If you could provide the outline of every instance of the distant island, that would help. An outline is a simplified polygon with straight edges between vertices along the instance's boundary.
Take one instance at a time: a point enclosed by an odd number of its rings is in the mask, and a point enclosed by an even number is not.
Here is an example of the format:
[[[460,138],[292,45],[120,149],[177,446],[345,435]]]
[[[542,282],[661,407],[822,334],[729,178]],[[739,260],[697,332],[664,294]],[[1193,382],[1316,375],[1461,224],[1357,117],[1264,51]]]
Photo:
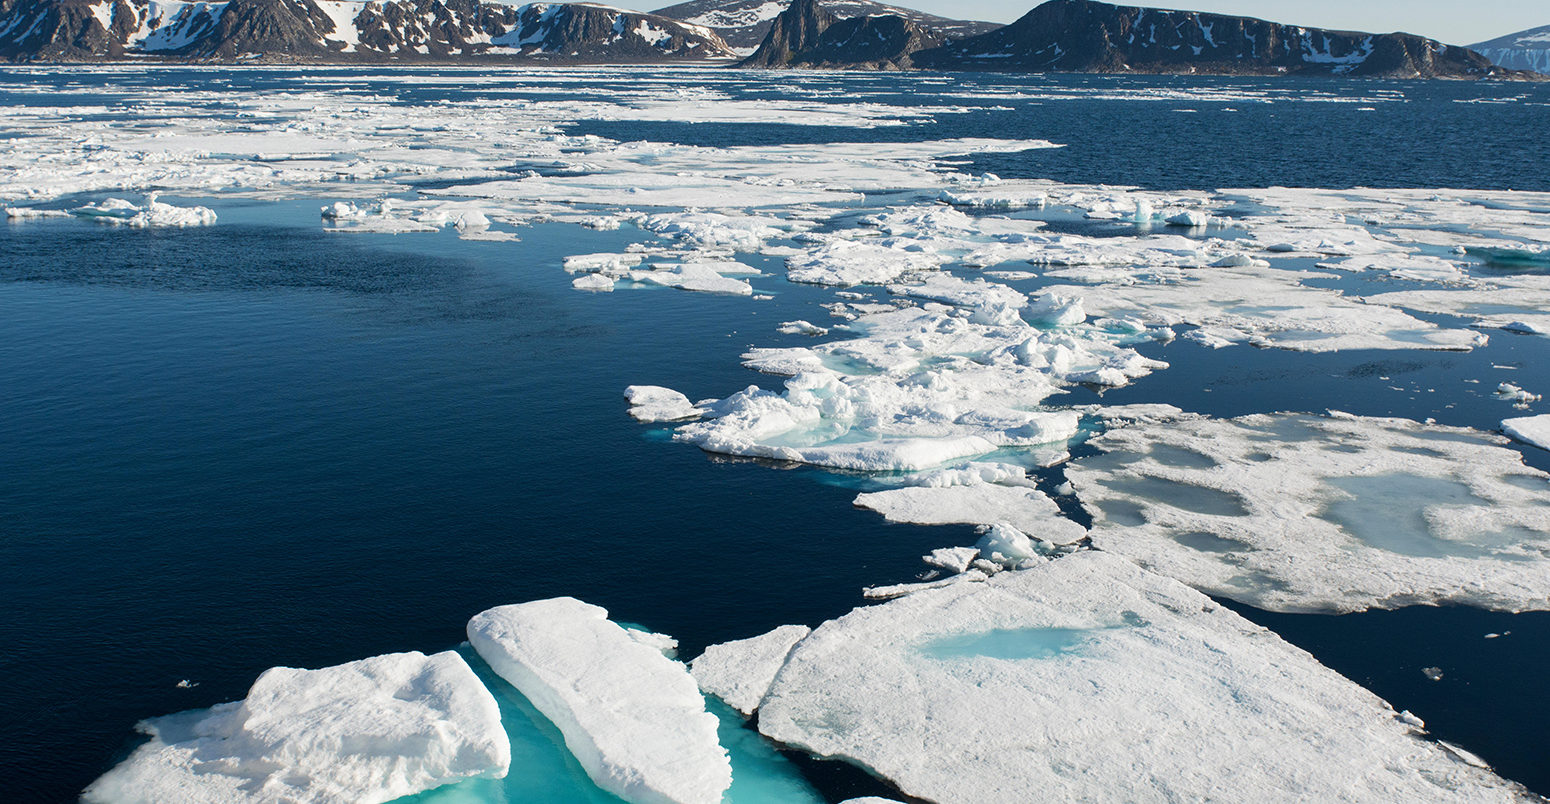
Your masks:
[[[1114,5],[1087,0],[1049,0],[1009,25],[949,19],[865,0],[795,0],[786,5],[756,0],[694,0],[647,13],[589,3],[536,3],[520,6],[476,0],[249,0],[170,4],[136,0],[0,0],[0,57],[15,63],[68,62],[415,64],[720,64],[769,69],[842,69],[1170,74],[1340,76],[1377,78],[1542,79],[1536,72],[1500,65],[1475,50],[1403,33],[1374,34],[1299,27],[1243,17]]]

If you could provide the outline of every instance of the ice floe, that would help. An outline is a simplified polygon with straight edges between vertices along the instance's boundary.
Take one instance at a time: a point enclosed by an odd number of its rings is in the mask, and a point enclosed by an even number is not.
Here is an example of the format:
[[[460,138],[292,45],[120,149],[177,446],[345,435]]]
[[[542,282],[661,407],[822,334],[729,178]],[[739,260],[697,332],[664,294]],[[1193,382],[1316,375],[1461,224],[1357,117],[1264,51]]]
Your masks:
[[[1517,440],[1550,451],[1550,414],[1542,414],[1537,416],[1515,418],[1504,420],[1502,426],[1503,432]]]
[[[1177,582],[1143,570],[1111,553],[1083,552],[985,580],[920,591],[885,604],[864,607],[820,626],[791,650],[758,708],[759,730],[774,739],[819,756],[845,758],[895,783],[906,794],[940,802],[1022,802],[1034,791],[1051,800],[1513,801],[1530,799],[1522,789],[1447,752],[1379,698],[1316,662],[1311,656]]]
[[[1550,476],[1528,467],[1502,437],[1470,430],[1392,419],[1284,414],[1221,420],[1198,417],[1115,428],[1089,442],[1104,454],[1075,461],[1065,472],[1094,519],[1091,543],[1208,592],[1270,610],[1336,612],[1449,602],[1510,611],[1550,609]]]
[[[640,421],[647,422],[672,421],[696,418],[704,413],[703,409],[695,406],[689,399],[679,392],[664,387],[654,386],[633,385],[626,388],[623,394],[630,406],[630,415]]]
[[[214,211],[204,206],[180,207],[159,201],[157,193],[148,193],[142,205],[118,198],[109,198],[101,202],[76,208],[70,212],[77,217],[136,228],[203,226],[213,224],[217,217]]]
[[[606,610],[568,597],[498,607],[478,614],[467,624],[470,642],[481,657],[562,731],[568,748],[598,786],[634,804],[713,804],[731,784],[731,769],[726,752],[717,740],[717,718],[705,710],[705,702],[686,666],[664,656],[658,646],[644,644],[607,619]]]
[[[147,721],[140,726],[152,738],[88,788],[82,798],[94,804],[161,804],[177,801],[250,803],[291,801],[377,804],[469,778],[504,778],[512,753],[495,700],[462,658],[452,651],[426,656],[415,652],[380,656],[316,670],[272,668],[259,677],[244,700]]]
[[[744,714],[751,714],[758,706],[774,677],[793,647],[811,632],[806,626],[785,625],[757,637],[710,646],[691,663],[691,672],[702,690],[715,696]]]

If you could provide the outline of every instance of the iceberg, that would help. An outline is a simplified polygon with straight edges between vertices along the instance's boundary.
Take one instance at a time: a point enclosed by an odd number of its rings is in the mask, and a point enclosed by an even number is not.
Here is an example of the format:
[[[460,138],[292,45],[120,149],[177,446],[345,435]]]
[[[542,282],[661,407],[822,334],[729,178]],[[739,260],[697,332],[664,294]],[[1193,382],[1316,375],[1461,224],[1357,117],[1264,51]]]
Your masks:
[[[1397,419],[1283,414],[1220,420],[1205,417],[1116,428],[1088,442],[1104,453],[1072,462],[1065,470],[1081,501],[1093,515],[1092,544],[1202,590],[1272,611],[1343,612],[1421,604],[1454,603],[1507,611],[1550,610],[1550,475],[1528,467],[1500,435]]]
[[[469,778],[501,779],[507,772],[512,753],[496,701],[459,654],[449,651],[428,656],[415,652],[385,655],[316,670],[274,667],[260,676],[244,700],[147,721],[140,726],[152,739],[84,791],[83,800],[92,804],[163,804],[176,801],[241,804],[286,801],[350,804],[377,804]]]
[[[730,761],[717,736],[718,718],[706,711],[705,701],[687,668],[607,619],[606,610],[568,597],[493,608],[477,615],[468,622],[469,642],[494,671],[518,690],[563,733],[567,747],[598,786],[634,804],[716,804],[732,781]]]
[[[1427,739],[1410,718],[1274,635],[1176,581],[1148,572],[1112,553],[1085,551],[977,582],[923,590],[881,605],[865,606],[820,626],[792,649],[757,709],[760,732],[817,756],[845,759],[889,780],[910,796],[948,803],[1026,802],[1031,791],[1048,800],[1133,801],[1202,800],[1269,801],[1522,801],[1530,797],[1523,789],[1459,758]]]

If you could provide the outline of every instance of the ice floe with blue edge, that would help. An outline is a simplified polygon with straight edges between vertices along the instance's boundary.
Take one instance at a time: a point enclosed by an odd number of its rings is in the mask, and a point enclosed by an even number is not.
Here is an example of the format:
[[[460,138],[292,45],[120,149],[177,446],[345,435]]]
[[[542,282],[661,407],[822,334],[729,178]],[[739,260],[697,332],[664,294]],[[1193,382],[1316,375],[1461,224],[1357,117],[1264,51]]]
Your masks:
[[[1117,427],[1088,442],[1103,453],[1072,462],[1065,472],[1093,518],[1092,544],[1205,591],[1273,611],[1344,612],[1422,604],[1454,603],[1509,611],[1550,609],[1550,475],[1527,466],[1501,435],[1398,419],[1280,413],[1223,420],[1194,416]]]
[[[1052,800],[1160,801],[1207,799],[1270,801],[1531,801],[1524,789],[1466,761],[1426,738],[1419,721],[1318,663],[1313,657],[1182,584],[1109,553],[1083,551],[983,580],[924,590],[826,622],[793,646],[757,709],[759,730],[780,742],[823,757],[846,759],[890,781],[908,795],[941,802],[1024,802],[1032,791]]]
[[[1550,413],[1541,415],[1506,419],[1501,424],[1504,433],[1518,441],[1536,446],[1541,449],[1550,450]]]
[[[473,617],[467,627],[470,644],[498,675],[516,688],[563,733],[567,747],[598,786],[634,804],[695,804],[719,802],[733,781],[730,761],[718,738],[718,718],[706,711],[705,702],[686,666],[665,656],[660,649],[607,619],[606,610],[568,597],[492,608]]]
[[[258,678],[244,700],[145,721],[141,727],[152,739],[86,789],[82,799],[93,804],[160,804],[177,801],[248,803],[291,801],[375,804],[467,779],[505,777],[512,754],[495,699],[460,656],[449,651],[428,656],[415,652],[385,655],[316,670],[273,667]]]

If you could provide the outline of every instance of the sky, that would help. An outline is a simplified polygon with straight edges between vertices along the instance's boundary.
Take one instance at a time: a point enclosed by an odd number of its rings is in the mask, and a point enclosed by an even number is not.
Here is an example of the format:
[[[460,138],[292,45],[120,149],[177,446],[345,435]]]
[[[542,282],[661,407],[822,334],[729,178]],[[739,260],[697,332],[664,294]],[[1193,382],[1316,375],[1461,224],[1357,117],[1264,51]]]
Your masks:
[[[1450,44],[1467,45],[1550,24],[1550,0],[1108,0],[1117,4],[1177,8],[1255,17],[1296,25],[1383,33],[1402,31],[1434,38]],[[1043,0],[881,0],[885,2],[954,18],[1011,22]]]

